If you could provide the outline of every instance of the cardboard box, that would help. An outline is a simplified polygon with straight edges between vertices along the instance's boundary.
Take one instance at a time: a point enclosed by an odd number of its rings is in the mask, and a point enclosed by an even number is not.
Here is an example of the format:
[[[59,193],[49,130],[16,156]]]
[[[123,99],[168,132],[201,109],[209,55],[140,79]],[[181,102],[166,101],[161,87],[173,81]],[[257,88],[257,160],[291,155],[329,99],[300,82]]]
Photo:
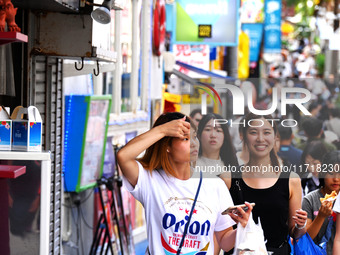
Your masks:
[[[0,150],[11,150],[12,140],[12,121],[5,107],[1,106],[0,107]]]
[[[24,108],[20,106],[14,109],[12,116],[12,150],[29,151],[41,151],[42,145],[42,140],[41,136],[42,132],[42,120],[40,114],[38,110],[35,106],[29,106],[28,108]]]

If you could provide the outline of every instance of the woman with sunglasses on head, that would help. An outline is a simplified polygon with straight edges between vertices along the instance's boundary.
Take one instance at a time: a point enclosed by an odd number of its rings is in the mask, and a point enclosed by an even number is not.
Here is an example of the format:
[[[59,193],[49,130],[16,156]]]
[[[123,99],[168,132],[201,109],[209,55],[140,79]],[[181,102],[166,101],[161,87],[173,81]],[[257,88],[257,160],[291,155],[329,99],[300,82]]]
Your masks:
[[[214,250],[213,234],[215,233],[219,244],[224,250],[229,250],[234,246],[236,233],[231,226],[239,221],[243,226],[247,224],[252,206],[248,204],[250,210],[245,213],[241,207],[238,215],[220,215],[226,208],[233,205],[229,192],[222,181],[218,179],[206,179],[202,180],[197,199],[195,198],[201,178],[191,178],[193,170],[189,163],[197,159],[198,145],[195,126],[190,124],[190,120],[184,115],[180,113],[166,113],[159,117],[151,130],[133,139],[118,152],[118,162],[124,176],[124,184],[134,197],[144,205],[149,246],[149,254],[155,255],[180,253],[179,247],[182,242],[182,254],[197,252],[212,255]],[[142,158],[136,159],[144,150],[146,152]],[[186,228],[187,234],[183,243],[182,239]],[[192,217],[188,224],[190,213]],[[193,209],[192,204],[197,203]]]
[[[300,180],[296,173],[283,172],[274,148],[277,130],[275,121],[270,121],[271,116],[260,116],[250,113],[245,118],[245,125],[242,129],[242,135],[243,141],[249,153],[249,161],[240,167],[237,173],[226,174],[222,176],[229,189],[235,204],[241,204],[245,201],[255,202],[255,206],[253,210],[253,219],[257,223],[259,218],[267,241],[266,245],[268,251],[274,252],[275,255],[286,255],[290,254],[290,246],[287,241],[288,234],[296,238],[302,236],[305,232],[305,226],[307,215],[305,211],[301,210],[301,201],[302,195]]]

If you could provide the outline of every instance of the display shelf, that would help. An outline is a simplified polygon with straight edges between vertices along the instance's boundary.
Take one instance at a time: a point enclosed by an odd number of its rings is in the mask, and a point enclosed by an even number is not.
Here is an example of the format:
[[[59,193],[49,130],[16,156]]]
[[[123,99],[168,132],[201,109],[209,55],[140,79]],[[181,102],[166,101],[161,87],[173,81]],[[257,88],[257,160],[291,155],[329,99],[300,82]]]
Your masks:
[[[0,178],[16,178],[24,174],[25,174],[26,170],[26,166],[22,166],[6,165],[0,165]]]
[[[19,42],[27,42],[28,40],[28,36],[19,32],[0,32],[0,45],[3,45],[8,43]]]
[[[0,160],[42,160],[40,161],[50,160],[50,153],[48,152],[35,152],[17,151],[0,151]]]

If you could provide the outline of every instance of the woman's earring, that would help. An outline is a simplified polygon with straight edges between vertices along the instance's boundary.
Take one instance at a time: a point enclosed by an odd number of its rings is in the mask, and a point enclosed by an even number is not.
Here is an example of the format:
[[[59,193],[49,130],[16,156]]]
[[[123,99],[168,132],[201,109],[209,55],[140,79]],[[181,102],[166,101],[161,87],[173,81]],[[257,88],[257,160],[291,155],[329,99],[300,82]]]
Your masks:
[[[169,153],[169,149],[167,149],[167,153]]]

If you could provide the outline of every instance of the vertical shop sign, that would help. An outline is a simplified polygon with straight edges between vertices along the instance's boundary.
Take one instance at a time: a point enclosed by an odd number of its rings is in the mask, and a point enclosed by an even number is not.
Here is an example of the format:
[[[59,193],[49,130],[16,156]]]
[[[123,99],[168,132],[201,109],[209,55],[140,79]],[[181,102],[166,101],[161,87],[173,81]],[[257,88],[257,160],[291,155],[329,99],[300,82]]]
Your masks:
[[[249,36],[250,40],[250,50],[249,61],[252,62],[257,62],[259,58],[260,49],[262,40],[263,32],[263,24],[261,23],[255,23],[253,24],[242,24],[242,30]]]
[[[237,46],[238,40],[238,20],[239,0],[176,0],[176,8],[174,8],[174,17],[176,17],[174,21],[173,28],[174,35],[173,40],[173,44],[204,44],[214,46]]]
[[[280,53],[281,51],[281,0],[266,0],[265,3],[265,9],[264,40],[264,52],[267,53]]]

